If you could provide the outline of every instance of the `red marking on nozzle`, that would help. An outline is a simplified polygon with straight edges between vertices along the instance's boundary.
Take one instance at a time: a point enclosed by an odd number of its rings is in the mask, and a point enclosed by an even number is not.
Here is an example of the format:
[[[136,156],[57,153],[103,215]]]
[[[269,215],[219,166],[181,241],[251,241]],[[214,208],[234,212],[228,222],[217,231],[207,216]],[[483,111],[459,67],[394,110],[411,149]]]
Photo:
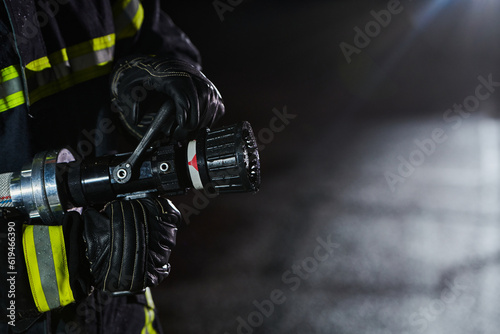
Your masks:
[[[198,171],[200,170],[198,170],[197,159],[197,155],[195,154],[192,159],[192,160],[188,162],[188,165],[192,166],[194,168]]]

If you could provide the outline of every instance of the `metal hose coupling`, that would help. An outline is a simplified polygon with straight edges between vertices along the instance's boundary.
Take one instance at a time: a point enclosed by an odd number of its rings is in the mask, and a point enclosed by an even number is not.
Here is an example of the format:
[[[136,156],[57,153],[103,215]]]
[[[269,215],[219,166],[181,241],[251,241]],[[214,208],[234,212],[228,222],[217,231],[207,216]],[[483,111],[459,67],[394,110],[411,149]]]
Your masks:
[[[11,173],[10,181],[8,182],[11,202],[10,206],[19,209],[24,212],[31,218],[41,218],[45,224],[55,224],[60,221],[65,212],[60,197],[60,191],[57,178],[57,164],[74,160],[73,156],[66,148],[59,151],[53,150],[40,152],[35,155],[31,164],[25,165],[21,171]]]

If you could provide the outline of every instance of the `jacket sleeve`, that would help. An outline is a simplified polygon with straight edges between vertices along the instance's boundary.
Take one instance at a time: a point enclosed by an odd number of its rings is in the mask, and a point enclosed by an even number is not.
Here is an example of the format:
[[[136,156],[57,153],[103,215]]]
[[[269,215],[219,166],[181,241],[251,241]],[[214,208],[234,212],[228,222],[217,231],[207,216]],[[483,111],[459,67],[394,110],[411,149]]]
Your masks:
[[[112,3],[113,11],[115,18],[115,28],[117,32],[116,59],[118,59],[133,54],[156,55],[179,59],[190,63],[201,69],[201,58],[198,49],[194,46],[189,38],[173,21],[161,8],[159,0],[146,0],[142,1],[136,0],[114,0]],[[120,38],[123,27],[119,26],[121,21],[120,16],[135,2],[137,10],[134,15],[135,25],[137,30],[136,34],[124,38]]]
[[[89,274],[84,257],[82,244],[78,242],[81,238],[81,224],[70,224],[78,227],[67,228],[63,231],[63,226],[27,225],[23,216],[14,210],[0,210],[1,235],[0,242],[0,248],[5,256],[0,265],[4,282],[8,282],[0,291],[0,302],[3,312],[3,319],[7,319],[7,325],[17,330],[30,327],[35,322],[46,312],[60,308],[83,299],[90,294]],[[79,215],[75,211],[74,216]]]

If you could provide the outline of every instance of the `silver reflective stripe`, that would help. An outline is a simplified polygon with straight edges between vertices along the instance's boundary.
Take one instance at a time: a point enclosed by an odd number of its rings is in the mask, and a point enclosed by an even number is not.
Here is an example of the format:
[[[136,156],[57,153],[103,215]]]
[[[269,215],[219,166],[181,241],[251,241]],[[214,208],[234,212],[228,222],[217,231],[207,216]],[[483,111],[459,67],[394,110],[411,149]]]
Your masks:
[[[116,38],[115,34],[109,34],[59,50],[49,55],[35,60],[26,65],[26,75],[28,83],[30,104],[34,103],[45,97],[52,95],[80,83],[105,75],[111,71]]]
[[[121,39],[134,36],[138,32],[142,25],[144,18],[144,13],[141,2],[140,0],[123,0],[115,4],[113,9],[114,23],[117,39]]]
[[[24,88],[24,83],[21,74],[20,65],[11,65],[0,70],[0,112],[2,112],[16,107],[25,103]]]
[[[16,93],[20,91],[23,91],[23,85],[21,77],[17,77],[1,83],[0,86],[0,99],[3,99],[12,94]]]
[[[35,225],[33,228],[33,235],[35,248],[36,250],[39,273],[43,291],[48,305],[51,310],[60,306],[59,293],[56,273],[54,265],[54,260],[52,252],[52,248],[49,231],[49,226],[39,225]]]
[[[97,65],[113,61],[114,46],[111,47],[73,58],[62,63],[54,65],[39,72],[36,72],[28,79],[30,90],[34,90],[33,87],[40,87],[69,77],[73,73],[83,71]]]
[[[115,27],[115,31],[118,33],[124,30],[133,20],[139,8],[139,4],[140,4],[139,0],[131,0],[120,12],[114,19]]]

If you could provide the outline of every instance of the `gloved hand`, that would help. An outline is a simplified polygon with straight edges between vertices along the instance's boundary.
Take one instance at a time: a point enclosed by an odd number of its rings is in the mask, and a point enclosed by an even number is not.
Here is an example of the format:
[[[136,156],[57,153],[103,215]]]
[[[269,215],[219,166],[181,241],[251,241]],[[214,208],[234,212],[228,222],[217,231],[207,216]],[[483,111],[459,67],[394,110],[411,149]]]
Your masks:
[[[21,226],[22,221],[18,222],[15,230],[22,231],[16,237],[22,247],[16,248],[22,254],[16,254],[16,268],[18,275],[13,278],[17,281],[16,286],[20,288],[16,296],[16,310],[20,318],[35,319],[42,313],[64,306],[87,297],[93,288],[110,292],[139,292],[148,287],[156,286],[169,274],[170,268],[168,261],[176,240],[177,225],[180,220],[180,213],[168,200],[158,197],[149,197],[133,200],[116,200],[110,203],[100,212],[92,208],[86,209],[81,216],[76,210],[65,214],[62,226],[32,225]]]
[[[98,289],[113,292],[125,291],[132,292],[138,292],[147,287],[152,287],[157,285],[169,275],[170,269],[168,262],[172,249],[175,245],[176,239],[177,225],[180,221],[180,213],[169,201],[160,197],[149,197],[133,200],[118,200],[108,203],[101,213],[92,208],[86,209],[82,214],[84,222],[83,235],[86,246],[86,255],[88,259],[94,287]]]
[[[195,66],[184,61],[159,57],[143,56],[135,56],[120,60],[116,65],[111,78],[111,90],[114,109],[118,111],[128,130],[139,139],[143,137],[160,105],[167,99],[171,99],[175,106],[175,110],[162,129],[167,138],[173,138],[181,141],[200,129],[209,127],[224,114],[225,109],[221,95],[212,82]]]

